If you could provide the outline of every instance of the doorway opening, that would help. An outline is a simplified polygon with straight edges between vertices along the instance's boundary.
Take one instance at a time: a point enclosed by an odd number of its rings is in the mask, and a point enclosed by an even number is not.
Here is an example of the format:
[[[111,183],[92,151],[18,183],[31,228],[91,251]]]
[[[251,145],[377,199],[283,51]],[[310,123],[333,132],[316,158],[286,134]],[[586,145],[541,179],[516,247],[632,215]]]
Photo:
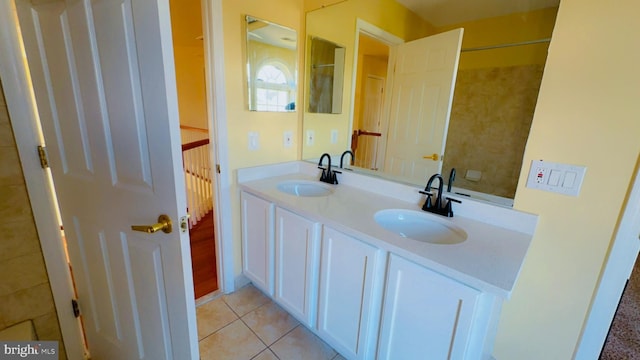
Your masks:
[[[627,281],[614,316],[601,353],[599,358],[600,360],[630,358],[640,353],[640,329],[637,324],[640,324],[640,315],[637,310],[640,305],[640,258],[637,258],[632,271]]]
[[[200,0],[171,0],[170,7],[180,123],[183,161],[187,199],[192,264],[195,299],[200,299],[217,291],[219,287],[216,258],[214,219],[215,200],[213,188],[214,176],[212,166],[213,152],[214,148],[210,142],[209,119],[207,104],[205,61],[205,50],[203,40],[202,12]]]
[[[386,43],[359,31],[357,44],[358,51],[354,105],[353,127],[351,149],[355,156],[355,166],[377,171],[380,166],[379,161],[380,142],[383,137],[382,115],[390,49]]]

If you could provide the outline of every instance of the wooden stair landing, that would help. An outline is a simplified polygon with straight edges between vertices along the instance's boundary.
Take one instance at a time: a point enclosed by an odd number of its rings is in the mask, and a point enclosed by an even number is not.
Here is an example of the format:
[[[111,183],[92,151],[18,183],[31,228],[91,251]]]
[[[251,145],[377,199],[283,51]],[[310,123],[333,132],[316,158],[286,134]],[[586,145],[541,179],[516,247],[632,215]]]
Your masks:
[[[215,239],[213,216],[213,211],[209,211],[190,231],[190,237],[193,277],[195,297],[197,299],[218,289],[217,275],[216,270]]]

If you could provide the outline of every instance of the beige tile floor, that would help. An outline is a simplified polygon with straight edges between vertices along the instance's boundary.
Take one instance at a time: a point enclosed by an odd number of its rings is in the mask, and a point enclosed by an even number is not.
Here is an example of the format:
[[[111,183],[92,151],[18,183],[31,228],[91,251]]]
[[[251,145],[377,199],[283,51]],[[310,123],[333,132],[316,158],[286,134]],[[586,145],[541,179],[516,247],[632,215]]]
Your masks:
[[[244,359],[267,360],[275,359],[286,360],[343,360],[344,358],[328,345],[302,325],[294,318],[250,284],[229,295],[225,295],[197,307],[199,346],[202,360]]]

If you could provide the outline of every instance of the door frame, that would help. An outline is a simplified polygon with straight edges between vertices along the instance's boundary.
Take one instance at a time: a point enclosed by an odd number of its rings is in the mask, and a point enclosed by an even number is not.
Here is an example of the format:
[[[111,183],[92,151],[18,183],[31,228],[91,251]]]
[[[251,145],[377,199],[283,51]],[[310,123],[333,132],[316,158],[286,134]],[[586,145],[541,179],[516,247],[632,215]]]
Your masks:
[[[0,79],[2,79],[6,101],[33,214],[40,241],[64,344],[69,359],[86,359],[83,337],[79,321],[74,316],[69,302],[75,296],[70,272],[67,263],[63,241],[59,227],[54,189],[51,185],[49,170],[42,170],[35,148],[44,143],[28,68],[24,60],[26,56],[19,27],[14,1],[0,1],[0,49],[9,51],[0,51]],[[226,101],[224,86],[224,61],[222,9],[222,0],[201,0],[203,28],[205,32],[205,63],[208,117],[212,147],[212,169],[219,165],[223,172],[215,172],[214,190],[217,196],[214,206],[216,225],[216,256],[220,289],[224,294],[235,291],[233,238],[231,217],[220,214],[231,214],[231,176],[225,172],[229,168],[228,155]]]
[[[573,358],[577,360],[586,359],[597,359],[603,347],[627,281],[632,273],[640,248],[639,234],[640,230],[640,156],[636,162],[635,177],[631,182],[627,193],[627,197],[614,239],[606,259],[595,290],[589,312],[584,323],[582,333],[577,345]]]
[[[389,46],[392,53],[394,46],[405,43],[403,39],[384,30],[364,20],[357,18],[354,45],[354,56],[352,68],[352,75],[350,113],[350,117],[353,120],[355,109],[355,96],[356,86],[358,79],[359,38],[361,33],[374,38],[383,43]],[[388,121],[387,102],[387,95],[388,91],[385,91],[383,107],[381,113],[381,128],[384,129],[385,125]],[[387,77],[385,83],[385,88],[389,89],[393,80],[393,75],[388,68]],[[384,156],[384,151],[386,148],[386,139],[381,139],[379,143],[383,146],[378,151],[378,155]],[[353,133],[354,121],[352,120],[349,125],[349,138]],[[388,65],[391,65],[391,57]]]
[[[232,214],[232,186],[228,153],[228,138],[224,65],[224,46],[222,0],[201,0],[203,31],[204,31],[206,91],[209,134],[212,153],[210,157],[215,180],[213,185],[216,198],[214,205],[216,260],[219,290],[223,293],[229,293],[234,291],[236,287],[233,235],[233,220],[231,216],[221,216],[221,214]],[[221,170],[217,172],[217,164]]]

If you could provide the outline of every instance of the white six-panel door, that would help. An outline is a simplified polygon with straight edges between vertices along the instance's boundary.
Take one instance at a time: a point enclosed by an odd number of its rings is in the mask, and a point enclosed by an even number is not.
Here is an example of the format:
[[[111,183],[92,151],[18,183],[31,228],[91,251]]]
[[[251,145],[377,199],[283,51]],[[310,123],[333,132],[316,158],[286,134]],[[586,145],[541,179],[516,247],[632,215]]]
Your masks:
[[[369,132],[380,133],[381,129],[380,116],[382,111],[384,84],[385,86],[385,79],[374,75],[367,75],[364,82],[365,100],[365,105],[363,111],[363,126],[365,131]],[[376,136],[363,136],[359,138],[356,160],[357,165],[369,169],[377,169],[377,159],[380,137]]]
[[[463,29],[454,30],[398,45],[391,63],[395,68],[392,80],[392,95],[389,116],[389,126],[385,159],[384,172],[395,175],[417,183],[423,183],[430,175],[440,172],[444,150],[463,33]],[[437,159],[425,159],[424,156],[431,156],[437,154]]]
[[[17,0],[16,5],[39,113],[58,197],[90,353],[93,359],[196,359],[198,355],[188,233],[180,231],[179,220],[187,212],[180,154],[179,126],[168,0],[101,0],[37,1]],[[160,214],[167,214],[174,222],[173,232],[150,234],[132,231],[131,224],[154,224]]]

